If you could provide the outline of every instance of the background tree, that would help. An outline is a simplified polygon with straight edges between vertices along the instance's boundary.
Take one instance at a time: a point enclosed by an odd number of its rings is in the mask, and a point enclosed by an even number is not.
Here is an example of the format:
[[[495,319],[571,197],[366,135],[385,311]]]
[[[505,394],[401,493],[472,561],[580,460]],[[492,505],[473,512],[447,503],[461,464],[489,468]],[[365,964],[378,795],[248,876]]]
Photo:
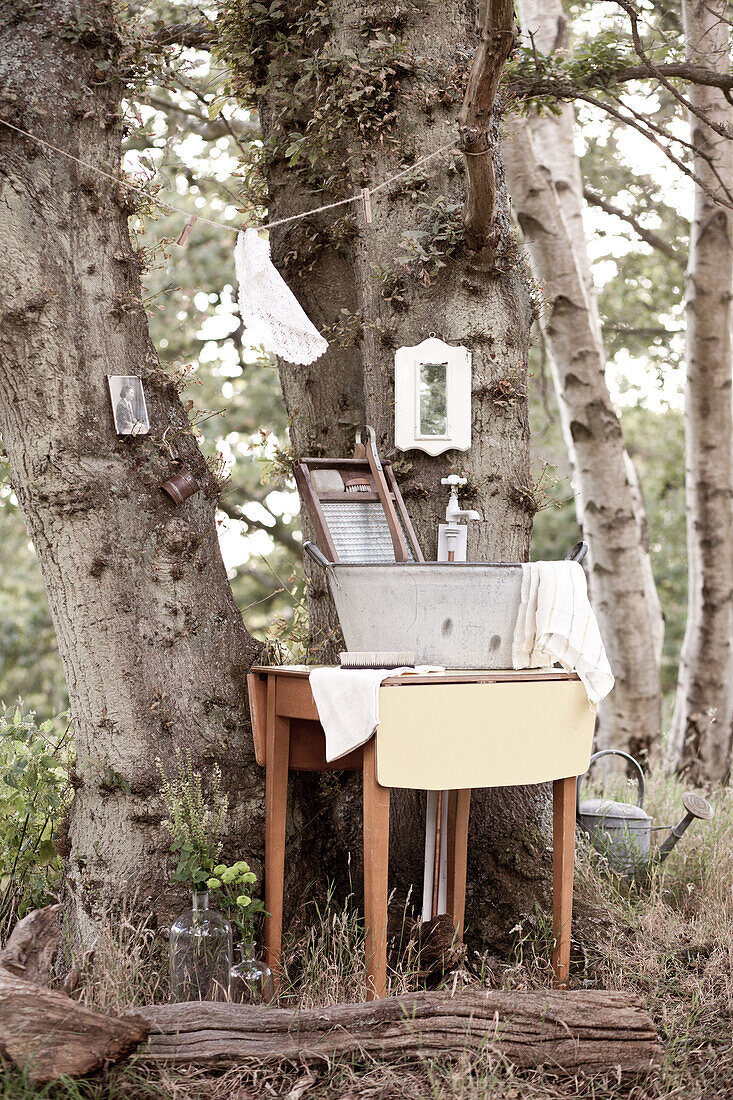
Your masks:
[[[695,205],[686,278],[686,440],[689,595],[686,632],[682,649],[678,691],[670,738],[670,754],[696,782],[724,783],[730,773],[733,738],[733,690],[731,686],[731,652],[733,625],[733,555],[731,548],[733,513],[733,434],[731,330],[731,298],[733,294],[733,215],[728,197],[733,193],[733,113],[730,98],[714,87],[692,87],[690,121],[693,167],[700,181],[695,187]],[[720,0],[683,0],[686,59],[726,74],[730,67],[730,6]]]
[[[483,560],[525,560],[536,501],[529,466],[526,371],[534,295],[513,239],[493,125],[490,146],[499,185],[494,228],[486,248],[471,251],[464,240],[463,217],[466,188],[462,154],[454,149],[456,116],[477,36],[476,12],[457,3],[442,9],[391,11],[376,3],[358,6],[274,3],[265,11],[242,4],[227,7],[225,45],[233,66],[233,87],[247,108],[257,107],[264,129],[264,162],[270,198],[269,217],[275,219],[346,197],[365,185],[372,187],[444,145],[442,156],[372,197],[373,225],[366,226],[357,210],[320,215],[272,231],[273,255],[315,323],[335,337],[330,353],[309,368],[287,367],[280,372],[295,454],[350,453],[354,428],[362,417],[375,426],[382,455],[393,454],[393,357],[396,346],[418,343],[434,330],[448,341],[469,346],[473,357],[473,445],[469,454],[432,459],[419,452],[397,457],[395,468],[426,556],[433,556],[446,497],[439,479],[457,466],[470,482],[468,496],[483,518],[471,536],[470,555]],[[516,910],[538,894],[547,864],[536,857],[545,847],[547,791],[477,792],[471,850],[473,925],[485,939],[500,939]],[[336,881],[346,884],[345,848],[357,852],[358,789],[346,778],[333,791],[327,821],[320,820],[318,861]],[[422,848],[412,843],[421,819],[423,798],[405,791],[395,800],[394,879],[402,896],[421,875]],[[511,28],[501,6],[494,4],[485,41],[491,48]],[[314,594],[319,597],[324,581],[318,577]]]
[[[581,173],[574,147],[574,109],[568,103],[553,113],[546,110],[516,120],[504,149],[515,214],[524,232],[536,276],[546,288],[547,306],[540,325],[547,345],[575,489],[578,520],[591,545],[591,594],[616,680],[616,688],[600,709],[599,745],[625,748],[638,757],[660,742],[662,710],[659,671],[663,634],[662,616],[644,538],[646,528],[641,501],[634,494],[635,477],[623,444],[621,428],[605,383],[605,351],[583,225]],[[567,45],[567,26],[561,3],[539,5],[529,0],[519,6],[531,50],[546,55]]]

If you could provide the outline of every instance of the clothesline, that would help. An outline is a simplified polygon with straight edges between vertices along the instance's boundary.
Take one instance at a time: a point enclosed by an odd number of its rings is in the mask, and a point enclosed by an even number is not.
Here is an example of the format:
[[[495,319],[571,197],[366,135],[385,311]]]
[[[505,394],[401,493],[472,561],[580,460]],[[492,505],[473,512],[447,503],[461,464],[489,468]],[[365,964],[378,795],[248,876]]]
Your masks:
[[[103,177],[118,185],[143,195],[152,204],[180,214],[186,218],[221,228],[231,232],[241,228],[236,225],[197,215],[192,215],[190,210],[185,210],[163,199],[159,199],[152,195],[144,188],[113,175],[83,160],[28,131],[0,118],[0,123],[10,129]],[[458,144],[461,139],[457,138],[420,158],[408,167],[370,188],[364,188],[358,194],[296,214],[252,227],[260,231],[274,228],[284,224],[303,219],[318,213],[356,202],[366,203],[368,196],[386,188],[397,180],[409,174],[423,164],[453,148]],[[471,155],[485,155],[483,152]]]

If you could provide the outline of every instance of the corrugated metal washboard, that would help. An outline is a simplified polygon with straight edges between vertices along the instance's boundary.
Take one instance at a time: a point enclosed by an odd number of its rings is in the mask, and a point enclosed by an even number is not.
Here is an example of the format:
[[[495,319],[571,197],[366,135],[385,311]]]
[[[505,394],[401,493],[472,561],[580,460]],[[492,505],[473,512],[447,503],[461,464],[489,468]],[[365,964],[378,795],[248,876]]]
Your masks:
[[[375,450],[372,430],[367,428],[368,436],[366,447],[357,435],[356,457],[345,459],[303,458],[295,464],[296,482],[314,531],[315,540],[324,555],[333,563],[368,564],[400,561],[407,562],[420,562],[424,560],[390,464],[380,462]]]

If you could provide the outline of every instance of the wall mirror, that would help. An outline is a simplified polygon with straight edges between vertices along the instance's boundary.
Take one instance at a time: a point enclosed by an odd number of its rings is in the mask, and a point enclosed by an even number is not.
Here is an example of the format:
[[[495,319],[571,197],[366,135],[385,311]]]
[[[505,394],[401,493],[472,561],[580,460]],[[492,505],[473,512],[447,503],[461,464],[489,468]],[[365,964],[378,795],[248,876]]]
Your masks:
[[[399,450],[420,449],[434,456],[451,449],[468,450],[471,444],[471,360],[469,351],[461,346],[454,347],[435,337],[430,337],[417,346],[399,348],[395,357],[395,444]]]

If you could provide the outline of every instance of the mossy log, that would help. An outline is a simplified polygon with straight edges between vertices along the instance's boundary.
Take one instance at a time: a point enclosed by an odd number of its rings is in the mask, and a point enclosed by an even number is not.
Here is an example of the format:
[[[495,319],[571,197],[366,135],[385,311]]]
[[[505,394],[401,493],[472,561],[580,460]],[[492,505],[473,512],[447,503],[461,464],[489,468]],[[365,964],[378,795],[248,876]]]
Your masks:
[[[488,1049],[520,1068],[544,1066],[563,1074],[613,1072],[629,1077],[643,1075],[660,1061],[662,1050],[653,1023],[639,997],[620,992],[545,990],[515,992],[468,989],[454,995],[422,992],[379,1001],[297,1011],[219,1003],[192,1003],[147,1007],[138,1011],[151,1027],[148,1045],[141,1053],[144,1060],[180,1065],[191,1063],[216,1067],[251,1059],[261,1061],[341,1059],[395,1061],[449,1057]]]

